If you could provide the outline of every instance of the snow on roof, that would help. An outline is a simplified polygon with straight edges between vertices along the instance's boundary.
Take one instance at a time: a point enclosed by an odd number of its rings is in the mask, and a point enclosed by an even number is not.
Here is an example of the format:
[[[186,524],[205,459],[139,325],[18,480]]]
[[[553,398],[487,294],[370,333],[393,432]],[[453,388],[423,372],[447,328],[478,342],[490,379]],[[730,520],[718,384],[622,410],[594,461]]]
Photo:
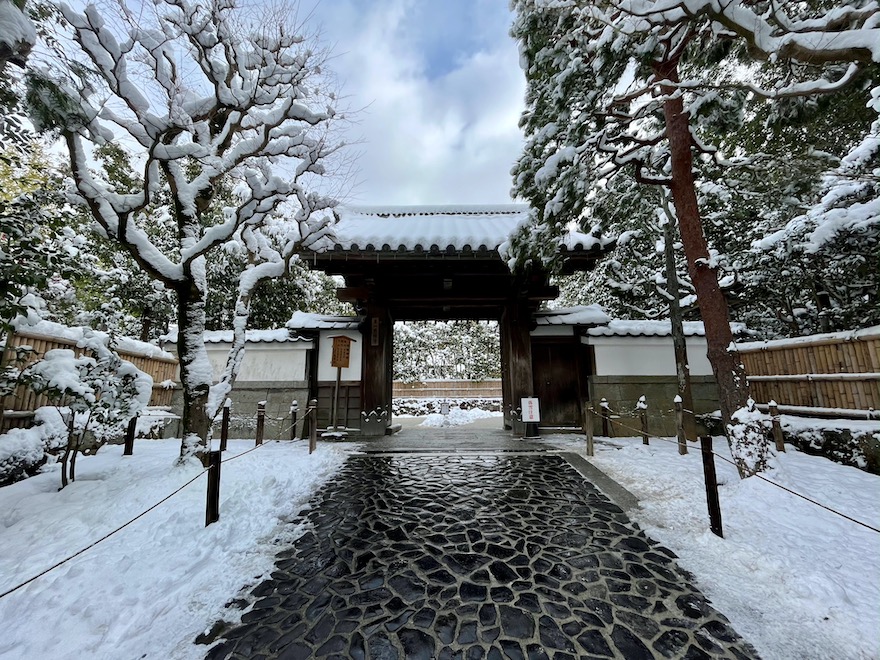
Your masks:
[[[16,334],[29,338],[38,338],[50,340],[63,340],[79,345],[87,331],[100,335],[108,334],[85,327],[71,327],[42,319],[36,323],[28,323],[20,316],[13,324]],[[149,358],[177,361],[174,355],[163,350],[157,345],[125,337],[113,336],[110,346],[116,351]]]
[[[828,333],[775,340],[758,341],[738,343],[737,350],[752,350],[786,348],[801,345],[829,342],[840,342],[861,340],[880,337],[880,325],[859,330]]]
[[[591,336],[668,336],[672,334],[670,321],[666,320],[611,320],[604,326],[592,327],[587,330],[587,334]],[[700,321],[685,321],[683,327],[685,336],[705,336],[704,324]],[[739,335],[748,331],[743,323],[730,323],[734,335]]]
[[[333,250],[356,251],[415,251],[422,250],[495,252],[528,217],[529,206],[524,204],[505,204],[501,205],[479,205],[356,207],[337,207],[339,220],[333,228],[336,238],[323,239],[315,244],[317,253]],[[608,241],[578,232],[570,232],[563,240],[563,246],[569,250],[588,250],[606,245]]]
[[[570,308],[563,308],[536,312],[535,319],[538,325],[603,325],[609,322],[610,318],[599,305],[594,304],[587,306],[578,306]]]
[[[294,336],[285,328],[271,330],[246,330],[246,342],[251,343],[280,343],[300,341],[304,339],[298,336]],[[232,343],[234,332],[229,330],[227,331],[205,331],[203,340],[207,343]]]
[[[301,341],[306,340],[304,338],[293,335],[285,328],[270,330],[246,330],[245,338],[247,343],[281,343]],[[205,343],[213,344],[220,343],[232,343],[234,334],[232,330],[224,330],[222,331],[205,331],[203,335]],[[173,329],[161,338],[162,343],[177,343],[177,330]]]
[[[363,321],[363,317],[323,315],[296,311],[286,325],[290,330],[309,330],[326,329],[349,330],[357,330],[359,325]]]

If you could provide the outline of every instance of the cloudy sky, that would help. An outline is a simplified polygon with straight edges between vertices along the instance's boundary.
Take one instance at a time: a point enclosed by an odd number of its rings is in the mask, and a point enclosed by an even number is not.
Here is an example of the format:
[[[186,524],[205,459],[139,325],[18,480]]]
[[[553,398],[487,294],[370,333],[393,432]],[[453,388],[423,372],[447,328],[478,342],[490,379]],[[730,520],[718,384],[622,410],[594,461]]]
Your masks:
[[[400,204],[498,203],[510,202],[510,168],[521,150],[522,138],[517,123],[522,108],[525,85],[515,44],[507,33],[512,19],[507,0],[320,0],[314,10],[314,20],[322,27],[324,40],[332,45],[335,56],[332,63],[350,107],[360,109],[352,134],[363,141],[359,146],[357,184],[346,203],[379,205]]]

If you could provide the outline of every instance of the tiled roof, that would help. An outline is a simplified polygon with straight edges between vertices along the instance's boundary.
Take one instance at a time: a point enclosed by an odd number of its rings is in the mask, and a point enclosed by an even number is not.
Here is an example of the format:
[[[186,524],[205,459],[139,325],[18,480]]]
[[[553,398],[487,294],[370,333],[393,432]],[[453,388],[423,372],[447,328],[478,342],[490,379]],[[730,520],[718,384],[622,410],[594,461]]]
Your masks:
[[[520,224],[527,221],[529,206],[522,204],[475,206],[399,206],[377,207],[340,207],[336,210],[339,220],[333,228],[335,239],[326,238],[319,241],[311,248],[318,252],[336,251],[357,252],[438,252],[460,251],[495,252],[507,241]],[[569,251],[580,251],[603,247],[611,241],[579,232],[571,232],[562,239],[562,249]]]

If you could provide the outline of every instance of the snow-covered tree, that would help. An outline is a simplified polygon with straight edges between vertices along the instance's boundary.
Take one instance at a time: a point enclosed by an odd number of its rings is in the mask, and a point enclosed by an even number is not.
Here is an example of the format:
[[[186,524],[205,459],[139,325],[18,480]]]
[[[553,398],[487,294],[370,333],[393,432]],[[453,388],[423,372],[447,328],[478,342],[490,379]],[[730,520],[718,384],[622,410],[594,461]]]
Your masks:
[[[34,142],[25,145],[11,146],[0,152],[0,343],[3,343],[16,316],[37,313],[42,306],[41,294],[46,291],[53,276],[73,276],[77,269],[74,234],[66,227],[67,210],[60,183],[39,143]]]
[[[446,322],[437,321],[396,323],[394,327],[394,356],[393,371],[394,379],[409,382],[434,379],[454,379],[477,380],[500,377],[500,347],[497,323],[459,320]]]
[[[832,93],[854,80],[862,65],[880,60],[880,9],[872,1],[841,6],[807,3],[778,7],[770,3],[717,3],[712,0],[681,3],[677,0],[573,1],[513,0],[517,15],[512,34],[520,41],[522,61],[528,78],[527,107],[522,122],[528,138],[524,154],[514,169],[515,191],[533,203],[532,221],[518,236],[520,263],[552,254],[552,243],[568,223],[582,220],[607,178],[626,170],[639,183],[669,187],[691,280],[705,327],[710,359],[719,388],[721,409],[741,475],[747,475],[766,468],[770,447],[746,411],[748,391],[742,366],[729,347],[732,341],[728,305],[719,283],[716,260],[710,252],[699,202],[696,168],[701,160],[724,160],[709,140],[708,125],[716,133],[742,124],[745,103],[758,99],[777,102],[782,99]],[[746,429],[733,429],[738,420],[744,421]],[[535,255],[535,238],[544,244]]]
[[[33,24],[25,13],[24,0],[0,0],[0,51],[0,74],[8,62],[22,66],[36,41],[36,31]]]
[[[244,347],[244,334],[254,289],[263,278],[283,275],[297,250],[329,232],[331,198],[315,192],[314,179],[325,175],[327,162],[340,147],[330,134],[335,96],[322,72],[326,53],[280,8],[263,15],[225,0],[197,4],[182,0],[166,0],[134,15],[123,1],[114,7],[88,5],[82,13],[64,4],[60,7],[79,47],[79,66],[66,69],[71,75],[64,80],[33,76],[29,97],[37,123],[59,130],[67,146],[77,194],[107,237],[119,243],[145,272],[175,294],[181,381],[184,392],[182,457],[196,455],[205,460],[211,422],[234,382]],[[231,241],[242,242],[249,258],[237,280],[233,347],[221,381],[212,388],[210,367],[203,341],[207,289],[206,258]],[[137,190],[125,193],[117,192],[91,156],[94,147],[122,138],[136,147],[139,160]],[[144,212],[161,198],[166,199],[164,211],[176,232],[170,248],[151,236],[148,227],[155,214]],[[206,219],[220,184],[232,181],[235,200],[211,225]]]

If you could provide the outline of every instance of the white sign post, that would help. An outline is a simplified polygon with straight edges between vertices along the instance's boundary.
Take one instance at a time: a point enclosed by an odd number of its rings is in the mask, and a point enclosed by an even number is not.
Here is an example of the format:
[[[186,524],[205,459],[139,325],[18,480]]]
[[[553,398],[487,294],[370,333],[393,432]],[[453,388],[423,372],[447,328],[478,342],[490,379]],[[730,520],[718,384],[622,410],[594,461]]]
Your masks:
[[[521,398],[522,412],[522,420],[525,424],[525,438],[535,438],[539,437],[538,424],[540,420],[540,410],[538,398],[535,397]]]
[[[522,421],[529,423],[536,423],[540,421],[539,399],[534,397],[521,398],[522,412]]]

